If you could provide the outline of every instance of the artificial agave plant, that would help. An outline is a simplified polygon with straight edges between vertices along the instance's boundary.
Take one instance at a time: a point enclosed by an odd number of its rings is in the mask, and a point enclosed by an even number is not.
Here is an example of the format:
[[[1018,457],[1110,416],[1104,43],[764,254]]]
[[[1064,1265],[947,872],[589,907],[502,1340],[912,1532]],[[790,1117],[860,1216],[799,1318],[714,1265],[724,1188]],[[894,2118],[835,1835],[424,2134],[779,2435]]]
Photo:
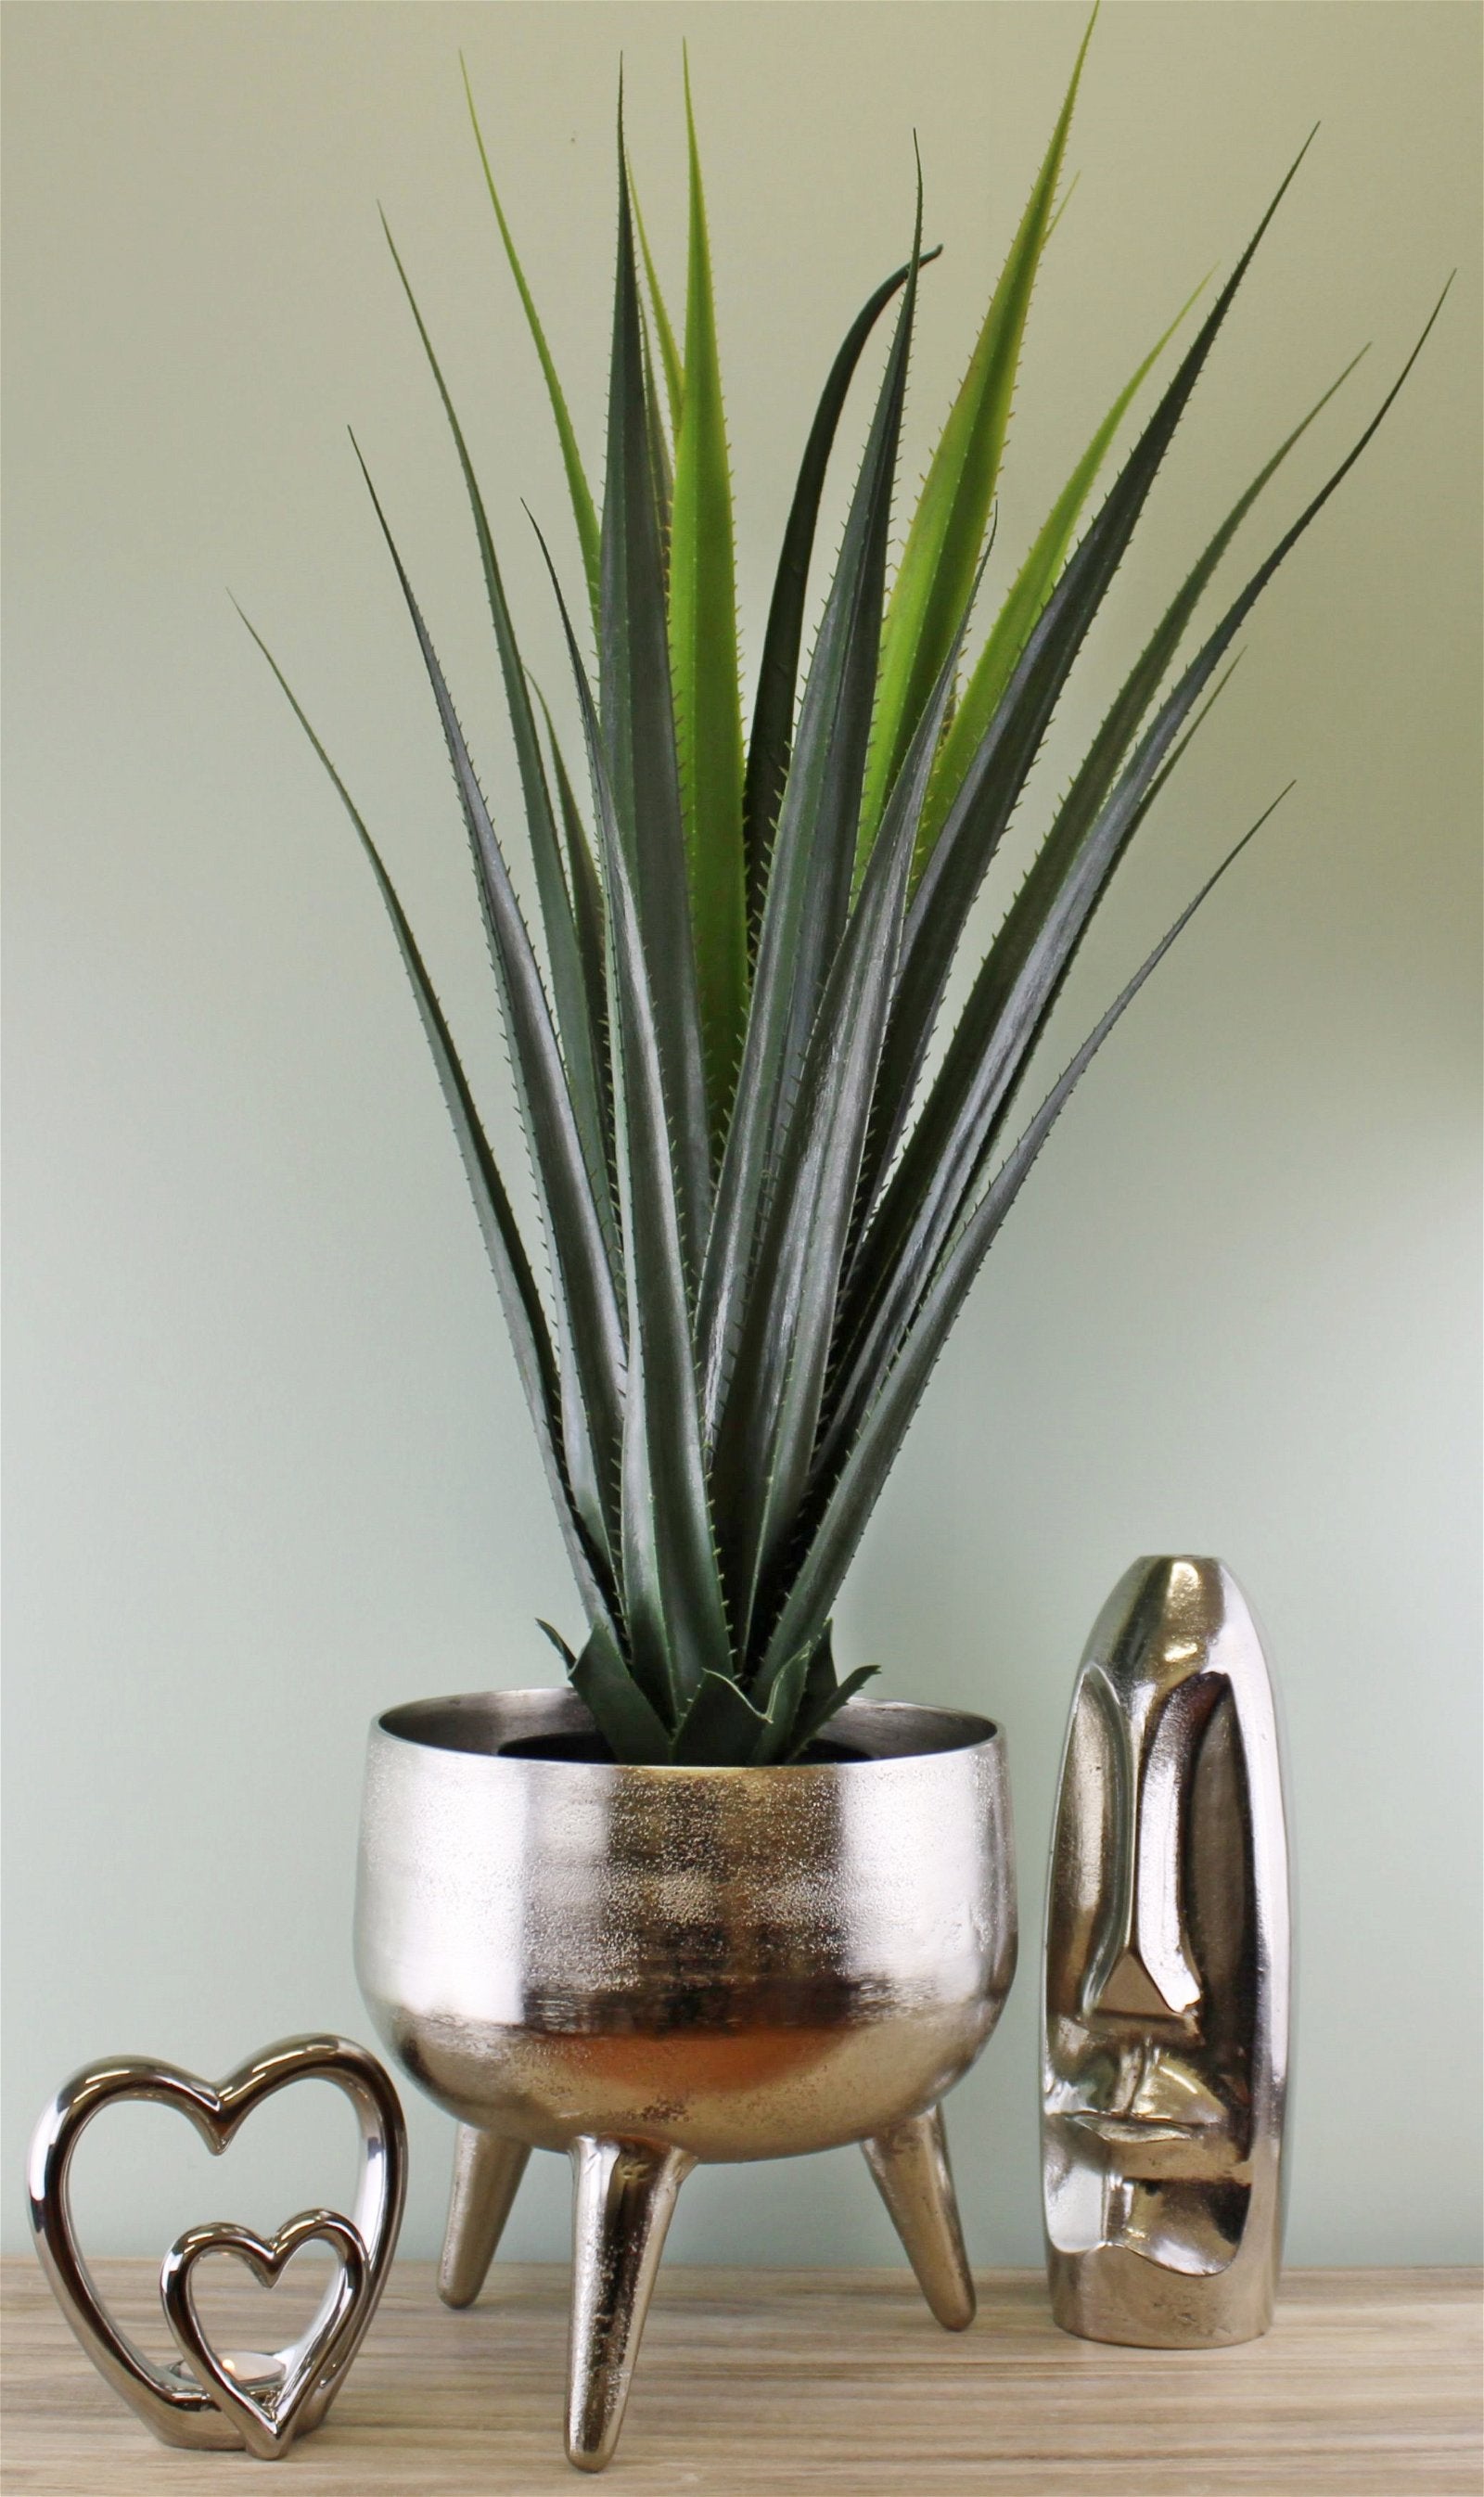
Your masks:
[[[594,686],[564,605],[586,772],[574,773],[521,660],[482,494],[435,351],[397,259],[467,490],[514,736],[543,942],[537,951],[411,583],[386,531],[452,759],[496,979],[551,1278],[543,1293],[437,996],[378,848],[316,738],[385,901],[442,1082],[587,1621],[576,1650],[551,1632],[614,1755],[630,1762],[758,1765],[796,1758],[867,1674],[835,1674],[830,1609],[950,1327],[1048,1132],[1092,1055],[1216,878],[1209,879],[1022,1124],[1017,1101],[1027,1065],[1107,885],[1218,685],[1237,632],[1268,581],[1368,441],[1380,414],[1183,664],[1176,663],[1202,594],[1249,508],[1315,414],[1306,415],[1221,521],[1129,673],[1050,821],[940,1053],[931,1050],[956,954],[1062,691],[1278,199],[1202,319],[1114,482],[1084,526],[1095,479],[1167,332],[1116,397],[970,653],[1027,309],[1057,205],[1082,55],[889,578],[894,485],[923,249],[920,207],[910,255],[863,306],[827,375],[786,524],[746,737],[741,703],[730,483],[703,191],[687,85],[690,239],[682,335],[666,315],[619,133],[616,283],[601,511],[481,141],[489,196],[544,373],[566,468],[598,661]],[[876,324],[896,301],[895,324],[836,567],[801,683],[806,586],[822,490],[850,383]]]

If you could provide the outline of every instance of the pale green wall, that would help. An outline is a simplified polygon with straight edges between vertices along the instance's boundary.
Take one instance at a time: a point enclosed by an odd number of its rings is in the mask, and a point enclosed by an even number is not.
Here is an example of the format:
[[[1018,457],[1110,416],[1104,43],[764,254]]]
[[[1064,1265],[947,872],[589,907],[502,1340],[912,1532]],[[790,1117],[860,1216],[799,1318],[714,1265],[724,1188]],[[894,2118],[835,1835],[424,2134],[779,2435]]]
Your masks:
[[[537,1612],[575,1621],[496,1308],[410,1003],[346,828],[233,615],[229,583],[282,652],[405,880],[437,972],[497,1098],[501,1072],[453,803],[417,665],[341,427],[354,418],[431,607],[501,801],[511,795],[458,478],[374,219],[385,201],[446,349],[539,667],[560,673],[521,497],[562,525],[538,387],[462,116],[461,45],[595,461],[611,270],[612,114],[621,47],[637,164],[666,268],[678,269],[679,46],[688,37],[709,169],[737,467],[746,641],[755,655],[772,551],[813,395],[845,322],[903,252],[920,141],[931,237],[950,248],[928,285],[910,411],[914,473],[931,439],[1052,117],[1081,22],[1061,6],[12,6],[7,9],[11,1077],[10,2053],[3,2205],[12,2231],[24,2134],[47,2090],[80,2060],[151,2049],[209,2070],[300,2027],[365,2029],[347,1951],[362,1730],[374,1707],[419,1692],[550,1677]],[[889,1688],[986,1706],[1008,1729],[1023,1860],[1024,1972],[999,2035],[951,2110],[974,2256],[1039,2259],[1032,2051],[1043,1849],[1070,1677],[1088,1626],[1119,1572],[1151,1549],[1216,1551],[1244,1580],[1271,1633],[1290,1748],[1299,1877],[1300,2085],[1292,2145],[1291,2253],[1302,2260],[1437,2260],[1474,2244],[1476,1815],[1474,853],[1477,834],[1478,13],[1448,1],[1109,6],[1097,33],[1071,157],[1081,180],[1037,301],[1004,496],[1003,550],[1022,543],[1082,436],[1201,272],[1229,263],[1306,133],[1324,125],[1160,484],[1141,550],[1054,742],[1046,785],[1064,773],[1153,601],[1294,416],[1366,338],[1376,342],[1247,544],[1256,549],[1369,412],[1461,263],[1461,283],[1400,408],[1248,630],[1247,659],[1132,863],[1072,1001],[1088,1016],[1225,843],[1296,774],[1298,788],[1139,1005],[1074,1105],[995,1256],[885,1500],[840,1612],[850,1661],[879,1656]],[[146,2113],[95,2149],[84,2207],[100,2246],[147,2248],[222,2204],[271,2220],[327,2190],[291,2111],[265,2118],[231,2187]],[[845,2153],[805,2169],[700,2178],[680,2210],[678,2254],[887,2260],[894,2248],[864,2173]],[[419,2102],[409,2247],[432,2248],[450,2129]],[[555,2162],[532,2176],[511,2243],[559,2251],[565,2204]]]

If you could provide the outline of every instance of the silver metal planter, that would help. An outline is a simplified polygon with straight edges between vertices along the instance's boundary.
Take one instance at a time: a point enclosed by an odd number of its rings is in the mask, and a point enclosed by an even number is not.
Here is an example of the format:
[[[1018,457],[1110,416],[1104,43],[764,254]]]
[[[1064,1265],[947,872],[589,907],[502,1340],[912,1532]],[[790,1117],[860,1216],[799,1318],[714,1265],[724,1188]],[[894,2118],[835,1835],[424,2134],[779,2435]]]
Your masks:
[[[635,1768],[597,1760],[586,1712],[569,1691],[545,1690],[429,1700],[388,1712],[370,1730],[355,1940],[359,1979],[377,2029],[405,2070],[460,2123],[440,2289],[455,2306],[477,2296],[531,2147],[569,2152],[576,2175],[567,2453],[579,2467],[597,2470],[613,2455],[648,2297],[677,2192],[694,2164],[778,2158],[860,2140],[934,2317],[951,2330],[970,2323],[974,2307],[937,2102],[985,2044],[1009,1987],[1017,1952],[1013,1857],[1003,1743],[982,1718],[899,1704],[851,1703],[830,1726],[839,1759],[762,1770]]]
[[[1271,2322],[1280,2258],[1282,2133],[1287,2061],[1290,1950],[1286,1848],[1275,1708],[1260,1638],[1239,1586],[1219,1560],[1163,1556],[1136,1562],[1112,1594],[1089,1637],[1072,1702],[1050,1868],[1046,1944],[1042,2135],[1046,2235],[1054,2313],[1064,2329],[1104,2341],[1180,2348],[1241,2342],[1263,2332]]]

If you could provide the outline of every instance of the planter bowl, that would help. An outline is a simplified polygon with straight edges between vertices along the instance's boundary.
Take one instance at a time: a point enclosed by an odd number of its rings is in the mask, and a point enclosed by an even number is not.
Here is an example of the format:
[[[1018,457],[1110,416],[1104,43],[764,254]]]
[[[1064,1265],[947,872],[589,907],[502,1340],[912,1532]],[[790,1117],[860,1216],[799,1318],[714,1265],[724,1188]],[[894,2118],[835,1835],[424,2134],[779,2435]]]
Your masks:
[[[425,1700],[387,1712],[370,1730],[356,1920],[357,1974],[377,2029],[403,2070],[461,2124],[441,2287],[455,2305],[476,2296],[530,2148],[569,2151],[578,2170],[570,2455],[591,2469],[611,2454],[648,2289],[677,2189],[692,2164],[784,2157],[861,2140],[935,2315],[956,2327],[974,2311],[936,2104],[989,2038],[1011,1980],[1017,1951],[1013,1859],[1003,1741],[985,1719],[947,1710],[857,1700],[833,1720],[823,1757],[777,1769],[685,1769],[617,1766],[598,1757],[589,1717],[573,1693],[546,1689]]]

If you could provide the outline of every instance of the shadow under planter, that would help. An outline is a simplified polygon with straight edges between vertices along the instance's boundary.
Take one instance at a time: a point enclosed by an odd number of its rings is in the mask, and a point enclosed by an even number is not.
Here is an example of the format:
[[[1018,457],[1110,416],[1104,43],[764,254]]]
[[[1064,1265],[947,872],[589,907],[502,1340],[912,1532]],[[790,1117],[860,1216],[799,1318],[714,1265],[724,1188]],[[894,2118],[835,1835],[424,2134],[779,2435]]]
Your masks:
[[[860,2140],[933,2316],[950,2330],[965,2327],[975,2311],[937,2102],[985,2044],[1009,1988],[1017,1953],[1013,1853],[1003,1741],[977,1716],[901,1704],[854,1701],[832,1723],[828,1757],[764,1770],[630,1767],[598,1758],[587,1713],[570,1691],[544,1690],[426,1700],[387,1712],[370,1730],[355,1931],[358,1977],[378,2030],[408,2074],[460,2122],[440,2289],[451,2305],[477,2296],[532,2147],[569,2152],[575,2167],[574,2250],[567,2451],[579,2468],[601,2469],[615,2449],[645,2313],[678,2191],[694,2164],[786,2157]]]

